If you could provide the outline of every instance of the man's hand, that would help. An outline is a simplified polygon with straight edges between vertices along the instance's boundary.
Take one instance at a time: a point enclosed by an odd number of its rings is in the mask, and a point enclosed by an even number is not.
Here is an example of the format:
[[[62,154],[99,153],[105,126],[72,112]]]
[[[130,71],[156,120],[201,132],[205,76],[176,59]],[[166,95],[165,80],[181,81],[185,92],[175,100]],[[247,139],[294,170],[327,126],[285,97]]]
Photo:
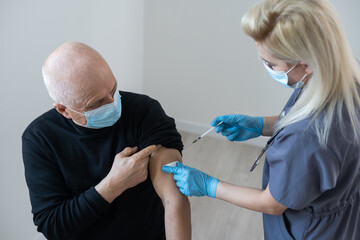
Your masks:
[[[127,189],[133,187],[142,182],[145,181],[148,175],[148,168],[149,156],[160,147],[153,145],[144,149],[137,153],[137,147],[130,148],[130,147],[125,148],[124,150],[116,155],[111,169],[107,176],[98,184],[95,188],[104,199],[110,203],[118,196]]]

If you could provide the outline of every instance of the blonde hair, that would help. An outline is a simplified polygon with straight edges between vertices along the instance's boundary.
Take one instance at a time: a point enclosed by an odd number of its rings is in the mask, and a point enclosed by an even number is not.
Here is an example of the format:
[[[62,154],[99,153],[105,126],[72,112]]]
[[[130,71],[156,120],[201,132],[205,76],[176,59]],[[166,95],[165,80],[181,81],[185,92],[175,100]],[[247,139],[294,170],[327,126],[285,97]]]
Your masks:
[[[242,25],[244,32],[256,41],[261,42],[272,55],[284,61],[290,65],[303,61],[312,69],[313,75],[304,88],[300,97],[285,117],[281,119],[276,127],[277,130],[313,115],[314,127],[321,146],[325,146],[327,143],[332,121],[338,118],[344,137],[347,131],[353,130],[353,137],[350,141],[359,142],[359,119],[357,115],[360,107],[360,100],[358,92],[360,77],[360,69],[347,41],[341,22],[335,10],[327,0],[265,0],[252,8],[242,17]],[[343,116],[343,106],[347,111],[351,125],[345,128]]]

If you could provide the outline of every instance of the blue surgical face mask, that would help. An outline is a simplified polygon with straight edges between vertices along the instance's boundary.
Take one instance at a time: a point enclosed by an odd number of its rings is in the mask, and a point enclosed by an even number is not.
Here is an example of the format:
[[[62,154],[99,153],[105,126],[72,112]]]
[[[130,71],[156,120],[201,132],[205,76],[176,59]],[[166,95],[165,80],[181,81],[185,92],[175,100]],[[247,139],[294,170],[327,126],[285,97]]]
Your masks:
[[[114,92],[114,101],[111,103],[107,104],[95,109],[82,113],[76,111],[72,109],[67,107],[70,110],[83,115],[86,117],[87,123],[86,125],[81,125],[83,126],[91,128],[97,128],[95,129],[113,126],[119,119],[121,115],[121,97],[119,91]]]
[[[265,69],[266,69],[271,77],[278,82],[283,85],[289,88],[296,88],[301,87],[304,83],[303,81],[307,75],[306,73],[303,78],[298,82],[292,85],[288,85],[288,76],[287,74],[293,70],[298,64],[297,64],[291,68],[291,69],[286,72],[282,71],[275,71],[272,69],[264,62]]]

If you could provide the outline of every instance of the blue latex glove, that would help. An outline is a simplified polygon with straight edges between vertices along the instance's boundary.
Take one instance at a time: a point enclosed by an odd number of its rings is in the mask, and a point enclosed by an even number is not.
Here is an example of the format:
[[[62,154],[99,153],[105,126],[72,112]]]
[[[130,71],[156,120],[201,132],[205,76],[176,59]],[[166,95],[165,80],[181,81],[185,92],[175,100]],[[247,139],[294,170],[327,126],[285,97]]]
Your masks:
[[[214,119],[210,125],[215,126],[222,121],[223,123],[216,127],[215,130],[218,134],[220,131],[222,135],[227,137],[228,141],[243,141],[260,136],[263,128],[263,117],[253,117],[238,114],[230,115],[219,116]]]
[[[179,188],[180,192],[187,196],[208,196],[214,198],[216,197],[216,191],[219,180],[208,175],[194,168],[189,167],[184,165],[179,162],[177,162],[175,167],[167,166],[162,166],[162,170],[167,173],[173,173],[176,184]]]

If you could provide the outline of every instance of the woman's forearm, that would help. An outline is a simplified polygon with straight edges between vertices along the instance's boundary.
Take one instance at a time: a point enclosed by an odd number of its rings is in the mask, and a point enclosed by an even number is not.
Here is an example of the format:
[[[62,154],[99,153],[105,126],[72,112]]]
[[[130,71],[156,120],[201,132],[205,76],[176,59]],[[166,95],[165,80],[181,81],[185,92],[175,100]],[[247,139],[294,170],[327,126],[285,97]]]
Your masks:
[[[275,126],[279,118],[279,116],[265,116],[267,117],[263,117],[263,127],[261,135],[266,136],[272,136],[275,128]]]
[[[271,195],[268,187],[264,190],[254,188],[238,186],[234,185],[224,182],[220,181],[217,188],[216,194],[216,198],[223,200],[244,208],[273,215],[279,215],[283,213],[286,209],[286,207],[282,205],[275,201]]]

